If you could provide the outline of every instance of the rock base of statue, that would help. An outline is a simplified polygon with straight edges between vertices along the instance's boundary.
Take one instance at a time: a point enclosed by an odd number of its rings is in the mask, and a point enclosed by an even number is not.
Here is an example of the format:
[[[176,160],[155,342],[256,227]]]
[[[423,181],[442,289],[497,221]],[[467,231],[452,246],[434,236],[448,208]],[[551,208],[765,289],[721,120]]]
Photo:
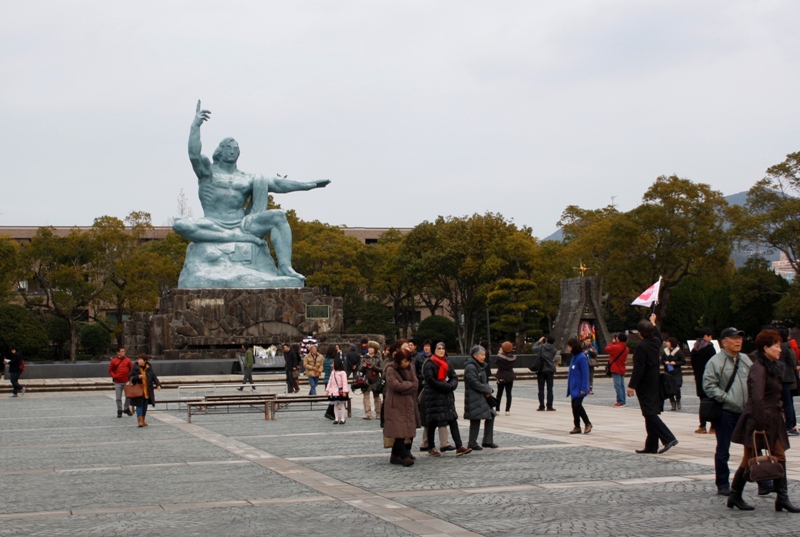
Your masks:
[[[271,289],[174,289],[167,291],[161,299],[157,313],[137,313],[124,323],[124,346],[132,356],[142,352],[158,358],[177,359],[235,358],[241,351],[241,345],[279,346],[285,343],[299,343],[307,334],[313,334],[321,343],[345,346],[359,341],[363,334],[341,334],[343,325],[342,298],[327,296],[319,288]],[[367,335],[370,339],[385,340],[382,336]]]
[[[256,244],[240,242],[224,243],[207,243],[191,243],[187,248],[184,265],[179,278],[178,287],[182,289],[211,289],[230,288],[245,289],[284,288],[288,287],[299,288],[304,287],[304,278],[279,275],[275,264],[267,248]]]
[[[561,294],[559,310],[551,333],[555,340],[555,346],[561,353],[562,365],[567,365],[571,358],[567,344],[568,339],[579,336],[580,328],[583,323],[595,328],[597,347],[602,351],[611,340],[610,334],[606,326],[598,293],[597,282],[594,277],[576,277],[561,280]]]

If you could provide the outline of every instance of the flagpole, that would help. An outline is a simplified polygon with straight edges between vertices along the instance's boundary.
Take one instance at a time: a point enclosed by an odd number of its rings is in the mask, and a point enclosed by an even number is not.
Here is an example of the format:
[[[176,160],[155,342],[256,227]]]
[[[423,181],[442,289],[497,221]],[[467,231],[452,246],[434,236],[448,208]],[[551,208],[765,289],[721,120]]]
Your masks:
[[[655,301],[651,304],[650,311],[650,315],[648,315],[648,318],[653,314],[655,313],[655,309],[656,307],[659,303],[659,298],[661,289],[661,285],[660,285],[663,277],[659,275],[659,279],[657,283],[658,285],[657,290],[658,288],[658,292],[656,296]]]

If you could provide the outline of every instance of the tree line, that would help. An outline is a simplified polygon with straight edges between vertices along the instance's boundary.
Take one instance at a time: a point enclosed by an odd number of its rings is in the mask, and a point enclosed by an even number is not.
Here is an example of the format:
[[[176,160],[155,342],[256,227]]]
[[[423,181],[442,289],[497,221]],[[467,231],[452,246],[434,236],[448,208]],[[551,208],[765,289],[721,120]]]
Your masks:
[[[585,267],[587,276],[596,276],[609,329],[617,331],[633,327],[644,312],[628,304],[661,276],[661,300],[656,309],[664,330],[681,339],[693,339],[701,325],[718,330],[731,324],[754,334],[762,325],[778,321],[792,327],[800,314],[800,279],[791,284],[773,272],[764,258],[755,255],[737,269],[730,258],[734,250],[782,251],[796,271],[800,266],[800,152],[773,167],[750,189],[744,206],[729,206],[721,194],[705,184],[674,176],[659,176],[644,194],[640,205],[625,213],[612,206],[595,209],[567,206],[558,223],[564,234],[564,241],[540,241],[529,229],[494,213],[441,217],[418,224],[407,235],[391,229],[372,246],[344,234],[343,228],[318,221],[302,221],[293,210],[287,212],[294,239],[293,265],[307,279],[307,284],[344,299],[344,326],[347,333],[382,333],[390,340],[416,333],[449,340],[454,351],[465,352],[488,333],[493,342],[514,338],[521,349],[526,337],[536,337],[550,331],[559,307],[561,279],[580,275],[579,266]],[[98,217],[87,232],[75,228],[65,237],[57,237],[51,228],[40,228],[30,242],[20,245],[9,239],[0,241],[0,302],[19,301],[46,326],[54,318],[69,330],[69,357],[76,359],[82,323],[91,320],[117,338],[122,333],[119,324],[96,312],[112,310],[116,321],[137,311],[153,311],[162,292],[177,285],[187,242],[172,232],[162,241],[144,241],[152,227],[149,213],[135,211],[123,220],[108,216]],[[6,349],[15,337],[11,330],[0,328],[0,345]],[[16,282],[29,281],[39,292],[17,293]],[[435,317],[418,325],[416,317],[420,307]],[[438,317],[442,309],[451,322]]]

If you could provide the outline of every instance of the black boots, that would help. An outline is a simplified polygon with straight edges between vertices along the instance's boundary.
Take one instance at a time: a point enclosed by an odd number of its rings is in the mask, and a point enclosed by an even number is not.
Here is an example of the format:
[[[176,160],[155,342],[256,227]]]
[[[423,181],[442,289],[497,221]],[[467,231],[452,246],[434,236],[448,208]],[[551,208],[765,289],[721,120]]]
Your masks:
[[[672,399],[670,399],[671,409],[671,411],[676,411],[676,402],[674,398]]]
[[[679,396],[676,397],[676,402],[677,410],[681,410],[682,409],[681,404],[681,397]]]
[[[784,475],[782,478],[773,480],[773,485],[777,495],[775,503],[775,510],[780,511],[785,510],[791,513],[800,513],[800,509],[792,504],[788,496],[788,485],[786,475],[786,465],[785,461],[780,463],[784,469]]]
[[[746,483],[744,476],[744,468],[739,467],[737,470],[733,478],[730,488],[730,493],[727,500],[727,507],[731,508],[735,507],[741,510],[754,510],[753,506],[745,502],[742,497],[743,490]],[[779,508],[776,500],[776,510]]]

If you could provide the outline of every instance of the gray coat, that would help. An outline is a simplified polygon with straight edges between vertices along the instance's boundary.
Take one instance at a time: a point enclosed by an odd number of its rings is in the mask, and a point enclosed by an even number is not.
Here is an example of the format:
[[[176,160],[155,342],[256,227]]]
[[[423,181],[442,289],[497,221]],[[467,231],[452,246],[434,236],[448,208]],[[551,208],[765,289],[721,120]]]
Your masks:
[[[488,383],[485,368],[474,359],[471,355],[465,360],[464,374],[465,394],[464,419],[471,420],[484,420],[493,419],[496,413],[489,405],[485,394],[491,394],[493,390]]]
[[[547,343],[537,343],[532,348],[532,353],[535,354],[540,353],[542,361],[542,373],[555,373],[556,371],[555,359],[557,354],[557,349],[553,344]]]

